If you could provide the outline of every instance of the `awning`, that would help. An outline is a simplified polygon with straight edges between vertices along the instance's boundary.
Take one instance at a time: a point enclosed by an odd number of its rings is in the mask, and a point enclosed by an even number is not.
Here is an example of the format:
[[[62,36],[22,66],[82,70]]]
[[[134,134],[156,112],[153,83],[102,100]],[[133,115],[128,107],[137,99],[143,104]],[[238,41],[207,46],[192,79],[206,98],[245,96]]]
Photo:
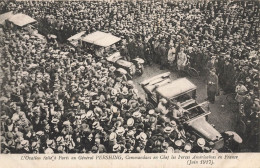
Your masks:
[[[83,36],[86,32],[87,31],[83,31],[81,32],[76,34],[67,39],[68,41],[77,40]]]
[[[0,24],[3,25],[5,24],[5,20],[6,20],[14,16],[12,11],[5,13],[0,15]]]
[[[36,22],[36,20],[29,16],[21,13],[20,13],[18,14],[17,14],[10,18],[9,21],[18,26],[22,27],[29,24]]]
[[[92,33],[84,37],[82,40],[83,41],[93,44],[100,46],[105,47],[109,46],[121,40],[121,38],[115,36],[109,33],[106,33],[98,31],[93,33]]]

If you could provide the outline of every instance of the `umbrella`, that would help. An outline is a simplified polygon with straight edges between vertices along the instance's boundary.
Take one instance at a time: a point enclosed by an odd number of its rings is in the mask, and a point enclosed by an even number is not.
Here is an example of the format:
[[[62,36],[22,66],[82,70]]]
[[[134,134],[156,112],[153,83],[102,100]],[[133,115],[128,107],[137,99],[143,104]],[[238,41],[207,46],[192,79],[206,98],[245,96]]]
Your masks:
[[[241,144],[243,141],[241,137],[235,132],[231,131],[226,131],[225,133],[228,135],[233,136],[233,140],[236,141],[236,142]]]

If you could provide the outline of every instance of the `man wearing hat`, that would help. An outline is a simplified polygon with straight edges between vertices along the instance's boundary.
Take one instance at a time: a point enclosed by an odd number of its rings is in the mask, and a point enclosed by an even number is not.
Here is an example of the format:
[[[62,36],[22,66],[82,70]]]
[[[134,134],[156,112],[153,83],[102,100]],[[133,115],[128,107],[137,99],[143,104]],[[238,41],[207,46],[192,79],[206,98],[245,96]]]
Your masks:
[[[226,94],[232,92],[234,89],[232,83],[233,85],[234,79],[234,69],[229,60],[227,59],[225,62],[223,76],[223,89]]]
[[[212,103],[216,102],[215,101],[215,97],[218,92],[218,76],[216,75],[216,71],[215,69],[211,69],[207,79],[207,92],[208,100]]]
[[[204,145],[205,147],[206,142],[204,138],[199,138],[197,141],[197,142],[194,146],[191,151],[191,153],[202,153],[203,151]]]
[[[238,103],[242,103],[243,102],[246,95],[248,91],[248,89],[244,86],[244,82],[243,81],[239,81],[238,85],[236,86],[235,91],[237,93],[235,98]]]
[[[29,147],[29,141],[27,140],[23,140],[22,142],[21,140],[22,150],[21,148],[21,153],[31,153],[31,149]]]
[[[209,62],[208,60],[206,67],[207,71],[207,75],[211,74],[210,73],[210,70],[213,69],[215,69],[217,65],[216,56],[212,56],[210,60]]]

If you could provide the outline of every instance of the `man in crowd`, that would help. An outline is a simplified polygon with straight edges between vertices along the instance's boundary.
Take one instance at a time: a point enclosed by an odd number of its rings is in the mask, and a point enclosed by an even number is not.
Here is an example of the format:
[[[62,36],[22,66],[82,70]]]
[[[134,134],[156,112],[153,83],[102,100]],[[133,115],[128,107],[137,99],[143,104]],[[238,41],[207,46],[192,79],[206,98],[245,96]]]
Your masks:
[[[207,94],[209,102],[214,103],[215,101],[216,93],[217,95],[219,91],[218,84],[219,86],[218,81],[218,76],[216,75],[216,71],[213,67],[213,69],[211,69],[207,78]]]

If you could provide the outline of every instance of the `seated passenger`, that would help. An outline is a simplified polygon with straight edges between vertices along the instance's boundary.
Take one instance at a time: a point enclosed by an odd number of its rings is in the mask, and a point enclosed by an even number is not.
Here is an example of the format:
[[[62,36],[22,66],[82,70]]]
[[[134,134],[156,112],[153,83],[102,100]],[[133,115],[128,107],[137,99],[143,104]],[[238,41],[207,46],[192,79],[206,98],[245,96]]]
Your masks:
[[[188,113],[188,111],[182,108],[179,102],[175,105],[175,106],[173,110],[173,115],[174,119],[178,119],[177,120],[183,117],[184,115],[184,113]]]

